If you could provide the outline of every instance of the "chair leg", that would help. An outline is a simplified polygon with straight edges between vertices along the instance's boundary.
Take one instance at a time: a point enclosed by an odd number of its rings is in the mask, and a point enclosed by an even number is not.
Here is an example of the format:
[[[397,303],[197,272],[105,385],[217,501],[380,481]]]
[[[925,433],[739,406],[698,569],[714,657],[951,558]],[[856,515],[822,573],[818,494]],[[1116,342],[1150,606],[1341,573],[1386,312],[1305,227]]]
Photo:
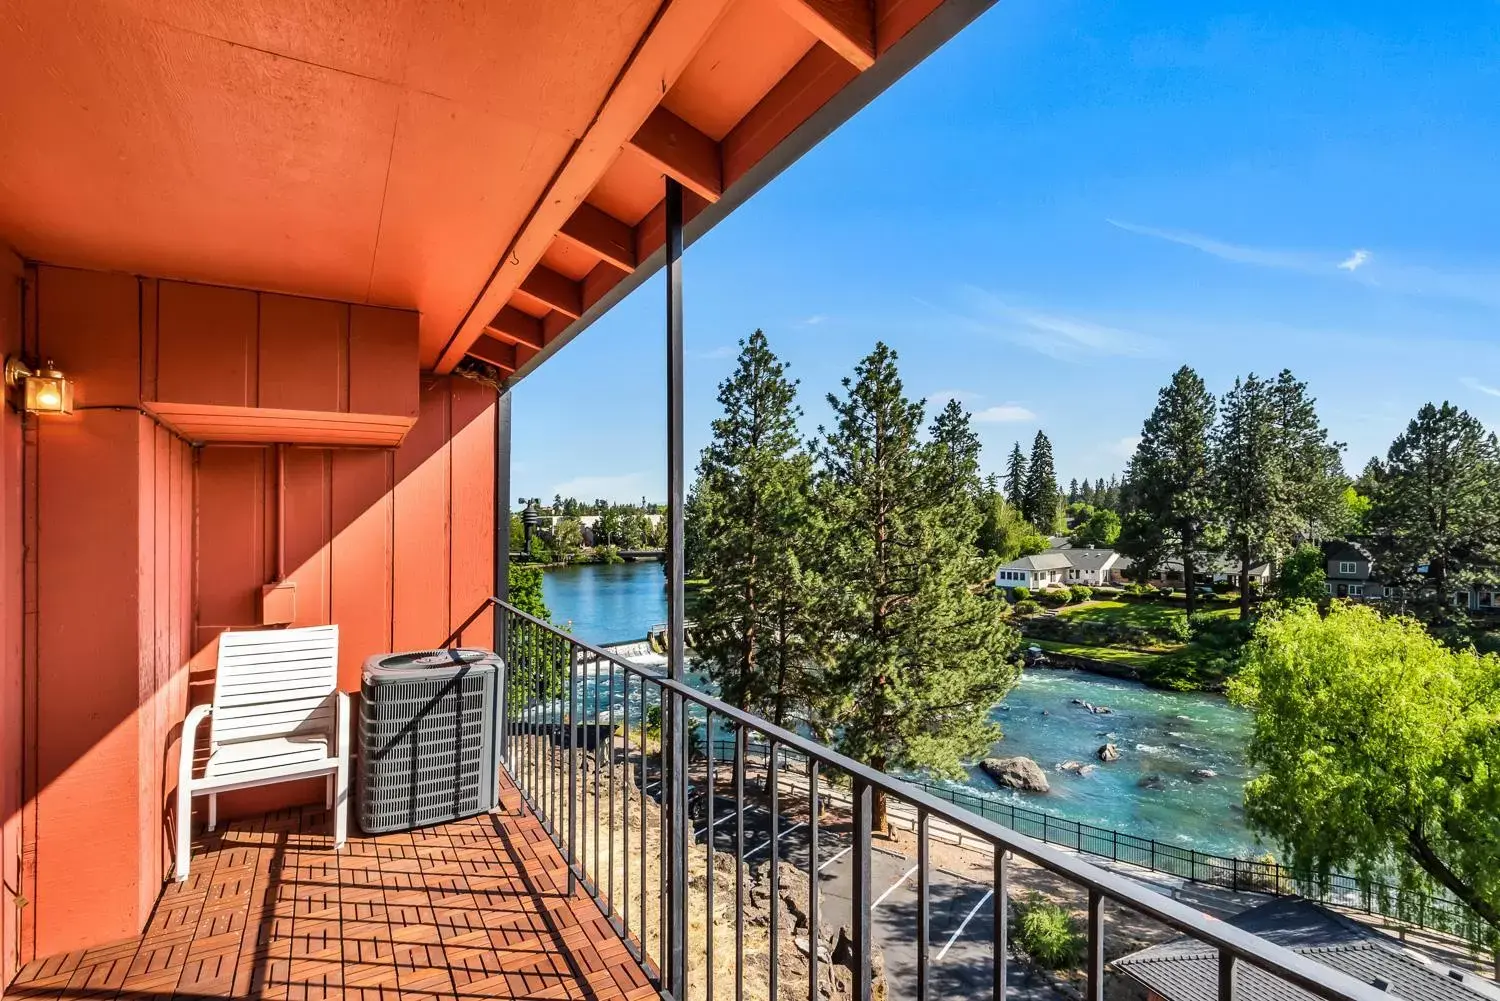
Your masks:
[[[331,774],[325,779],[325,808],[331,810],[335,803],[335,775]]]
[[[217,817],[217,793],[209,793],[208,818],[207,831],[212,832],[216,829]]]
[[[186,784],[180,784],[177,793],[176,818],[176,854],[175,877],[178,882],[186,881],[189,874],[191,839],[191,792]]]
[[[336,788],[332,805],[335,829],[335,850],[341,850],[347,840],[349,807],[348,780],[349,767],[347,757],[341,755],[338,768],[334,777]]]

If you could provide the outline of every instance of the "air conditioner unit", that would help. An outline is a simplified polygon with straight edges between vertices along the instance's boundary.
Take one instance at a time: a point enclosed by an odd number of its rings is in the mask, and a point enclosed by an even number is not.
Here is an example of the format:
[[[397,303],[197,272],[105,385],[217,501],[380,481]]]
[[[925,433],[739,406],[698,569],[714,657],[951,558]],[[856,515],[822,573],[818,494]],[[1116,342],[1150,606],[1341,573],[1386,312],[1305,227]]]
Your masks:
[[[500,658],[490,651],[461,648],[384,654],[368,658],[363,667],[358,770],[360,828],[367,833],[384,833],[449,821],[489,810],[495,803],[498,748],[496,717],[503,667]]]

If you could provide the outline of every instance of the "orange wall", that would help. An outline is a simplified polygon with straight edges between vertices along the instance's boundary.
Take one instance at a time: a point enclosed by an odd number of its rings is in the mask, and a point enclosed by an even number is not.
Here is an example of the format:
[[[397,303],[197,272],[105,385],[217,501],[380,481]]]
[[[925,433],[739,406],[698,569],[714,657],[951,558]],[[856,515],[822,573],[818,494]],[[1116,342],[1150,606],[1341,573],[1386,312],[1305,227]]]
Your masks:
[[[0,987],[8,983],[15,973],[20,946],[20,910],[15,903],[21,894],[21,862],[23,783],[22,696],[23,672],[22,649],[22,419],[7,402],[0,402]],[[22,343],[21,314],[21,263],[7,250],[0,248],[0,358],[18,353]]]
[[[359,665],[369,653],[439,643],[490,591],[495,392],[465,379],[416,377],[416,314],[42,265],[31,270],[32,353],[51,358],[75,380],[77,414],[31,420],[24,444],[9,412],[0,439],[5,476],[0,513],[36,556],[22,571],[19,552],[3,548],[8,616],[12,586],[30,596],[19,655],[0,662],[0,797],[10,796],[7,713],[23,716],[22,822],[4,827],[6,851],[19,836],[25,907],[18,935],[23,958],[78,948],[137,933],[160,889],[167,855],[181,721],[188,705],[211,698],[217,635],[226,628],[257,625],[261,587],[275,579],[279,551],[297,590],[297,624],[341,624],[341,685],[356,691]],[[275,446],[192,446],[157,424],[139,406],[148,399],[258,406],[421,413],[399,450],[284,447],[284,525],[279,518]],[[223,814],[318,800],[322,789],[313,785],[253,791],[220,799]],[[23,519],[6,502],[13,492],[34,498]],[[488,620],[477,623],[467,641],[486,644]],[[0,653],[9,650],[14,629],[0,622]],[[14,815],[11,800],[0,798],[0,820]],[[0,305],[0,337],[9,328]]]

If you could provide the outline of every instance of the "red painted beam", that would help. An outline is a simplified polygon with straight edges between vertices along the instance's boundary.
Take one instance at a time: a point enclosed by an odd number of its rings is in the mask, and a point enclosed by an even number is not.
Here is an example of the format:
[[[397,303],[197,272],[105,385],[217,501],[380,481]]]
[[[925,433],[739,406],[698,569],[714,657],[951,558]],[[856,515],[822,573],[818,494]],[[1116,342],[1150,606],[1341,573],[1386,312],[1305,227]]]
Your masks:
[[[481,335],[469,348],[467,353],[480,360],[496,366],[506,375],[513,374],[517,368],[517,345],[503,342],[487,335]]]
[[[519,291],[546,305],[575,319],[582,314],[582,293],[578,283],[542,265],[537,265],[519,286]]]
[[[638,264],[634,249],[634,231],[632,227],[585,202],[574,213],[559,232],[559,236],[579,249],[626,272],[632,272]]]
[[[538,319],[508,305],[498,313],[485,330],[486,335],[510,343],[526,345],[539,350],[545,342],[541,323]]]
[[[657,108],[628,143],[651,160],[666,174],[676,179],[687,189],[710,201],[716,201],[723,193],[723,175],[719,144],[664,108]]]
[[[792,18],[858,70],[863,71],[873,65],[876,56],[875,25],[874,14],[870,0],[781,0],[782,7]]]

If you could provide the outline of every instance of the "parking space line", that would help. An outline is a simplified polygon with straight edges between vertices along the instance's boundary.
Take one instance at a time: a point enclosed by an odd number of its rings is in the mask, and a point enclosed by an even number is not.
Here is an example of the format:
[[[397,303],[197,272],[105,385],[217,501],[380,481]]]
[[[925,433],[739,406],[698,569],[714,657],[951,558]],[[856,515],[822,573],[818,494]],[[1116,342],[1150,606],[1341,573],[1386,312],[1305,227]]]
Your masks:
[[[733,818],[736,813],[730,812],[714,822],[711,826],[716,828],[721,824]],[[704,828],[700,829],[695,832],[695,837],[700,837],[708,831],[709,827],[705,826]]]
[[[779,841],[798,828],[806,826],[806,822],[798,822],[779,834],[776,840]],[[770,846],[771,842],[769,839],[746,853],[743,857],[747,861],[750,856]]]
[[[821,863],[818,868],[820,872],[836,862],[851,851],[854,846],[850,845],[842,849],[834,855]]]
[[[936,961],[941,961],[972,919],[980,909],[993,895],[993,889],[987,889],[985,893],[968,913],[958,927],[952,934],[936,958]]]
[[[919,868],[914,864],[875,901],[871,906],[872,910],[878,907]]]

